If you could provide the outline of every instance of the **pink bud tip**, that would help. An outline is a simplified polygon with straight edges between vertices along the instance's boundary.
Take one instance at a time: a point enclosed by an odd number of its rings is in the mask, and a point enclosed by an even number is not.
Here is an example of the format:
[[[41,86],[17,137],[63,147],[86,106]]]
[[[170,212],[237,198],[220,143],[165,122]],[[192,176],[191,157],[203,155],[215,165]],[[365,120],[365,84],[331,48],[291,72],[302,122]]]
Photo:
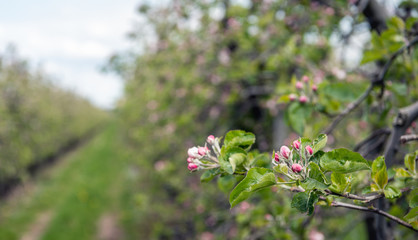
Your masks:
[[[309,82],[309,77],[305,75],[302,77],[302,81],[306,83]]]
[[[303,167],[299,164],[296,163],[292,165],[291,168],[293,172],[297,173],[301,172],[302,168]]]
[[[289,158],[290,154],[290,149],[286,146],[282,146],[280,149],[280,155],[287,159]]]
[[[313,154],[313,150],[309,145],[305,147],[306,150],[309,155],[312,155]]]
[[[188,169],[191,171],[193,171],[197,169],[199,167],[197,165],[193,163],[189,163],[188,165]]]
[[[215,137],[213,135],[209,135],[207,138],[207,142],[210,144],[213,144],[215,140]]]
[[[207,152],[208,148],[206,147],[199,147],[198,150],[198,154],[202,156],[205,156]]]
[[[290,94],[289,97],[290,101],[295,101],[297,98],[298,97],[294,94]]]
[[[297,81],[295,85],[296,87],[296,88],[300,90],[301,89],[303,88],[303,83],[299,81],[298,82]]]
[[[294,140],[296,141],[293,141],[293,147],[298,150],[300,149],[300,142],[298,140]]]
[[[192,158],[198,157],[198,148],[196,147],[191,147],[193,148],[189,148],[188,151],[188,156]]]
[[[309,99],[305,96],[300,96],[299,101],[301,103],[306,103],[308,100]]]
[[[275,161],[279,162],[279,154],[277,153],[275,153]]]
[[[312,85],[312,90],[316,92],[318,89],[319,88],[315,85]]]
[[[193,163],[193,158],[189,157],[188,159],[187,157],[187,162],[189,163]]]

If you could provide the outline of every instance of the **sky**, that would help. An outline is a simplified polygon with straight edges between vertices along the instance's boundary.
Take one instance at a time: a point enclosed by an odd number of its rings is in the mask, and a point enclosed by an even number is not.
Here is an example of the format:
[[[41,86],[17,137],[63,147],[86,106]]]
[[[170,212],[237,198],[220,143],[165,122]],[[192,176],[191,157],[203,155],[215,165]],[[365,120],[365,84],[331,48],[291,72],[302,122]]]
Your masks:
[[[0,0],[0,53],[4,52],[9,43],[15,45],[20,56],[29,62],[33,68],[41,67],[52,79],[58,85],[64,88],[70,89],[87,98],[94,104],[100,107],[108,109],[112,108],[123,93],[123,82],[117,75],[101,73],[100,69],[105,65],[107,58],[116,52],[125,50],[134,46],[126,37],[128,32],[134,28],[134,24],[138,21],[136,10],[139,5],[139,0],[125,0],[121,1],[107,0],[73,0],[69,1],[59,0]]]

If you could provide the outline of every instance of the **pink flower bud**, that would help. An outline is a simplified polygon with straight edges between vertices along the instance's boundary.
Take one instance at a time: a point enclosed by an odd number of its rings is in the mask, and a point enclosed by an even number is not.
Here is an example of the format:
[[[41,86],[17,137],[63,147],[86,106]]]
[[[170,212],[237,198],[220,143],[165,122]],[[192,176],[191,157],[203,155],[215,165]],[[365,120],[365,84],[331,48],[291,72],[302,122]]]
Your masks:
[[[306,150],[309,155],[312,155],[313,154],[313,150],[309,145],[305,147]]]
[[[296,163],[292,165],[291,168],[293,172],[297,173],[301,172],[302,168],[303,167],[299,164]]]
[[[298,150],[300,149],[300,142],[298,140],[294,140],[296,141],[293,141],[293,147]]]
[[[297,97],[295,94],[290,94],[289,97],[290,102],[291,101],[295,101]]]
[[[299,101],[301,103],[306,103],[308,100],[309,99],[305,96],[300,96]]]
[[[189,148],[188,151],[188,156],[192,158],[194,158],[199,157],[198,150],[198,148],[196,147],[191,147],[193,148]]]
[[[279,160],[279,154],[277,153],[275,153],[275,161],[279,162],[280,158]]]
[[[315,93],[318,89],[319,88],[315,85],[312,85],[312,89]]]
[[[198,150],[198,154],[202,156],[205,156],[207,154],[208,148],[206,147],[199,147]]]
[[[187,157],[187,162],[189,163],[193,163],[193,158],[189,157],[188,159]]]
[[[280,155],[287,159],[289,159],[290,155],[290,153],[291,153],[289,148],[286,146],[282,146],[280,149]]]
[[[297,89],[301,90],[303,87],[303,83],[299,81],[297,81],[295,85]]]
[[[210,144],[213,144],[215,140],[215,137],[213,135],[209,135],[207,138],[207,142]]]
[[[302,77],[302,81],[306,83],[309,82],[309,77],[305,75]]]
[[[188,169],[191,171],[193,171],[197,169],[199,167],[197,165],[193,163],[189,163],[188,165]]]

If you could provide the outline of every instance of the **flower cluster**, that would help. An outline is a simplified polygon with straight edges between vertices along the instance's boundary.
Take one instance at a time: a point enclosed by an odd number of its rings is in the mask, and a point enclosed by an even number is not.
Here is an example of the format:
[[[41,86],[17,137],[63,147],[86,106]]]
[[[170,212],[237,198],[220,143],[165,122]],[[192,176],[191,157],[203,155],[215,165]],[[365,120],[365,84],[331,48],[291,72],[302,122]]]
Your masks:
[[[301,143],[299,140],[295,140],[292,144],[291,148],[284,146],[281,147],[279,152],[276,152],[272,160],[272,164],[276,166],[280,166],[281,170],[286,169],[283,173],[288,177],[294,180],[301,179],[305,179],[308,173],[307,170],[307,166],[310,158],[313,154],[313,150],[310,145],[306,145],[304,150]]]
[[[218,159],[220,152],[219,138],[216,138],[212,135],[207,137],[207,142],[204,147],[198,146],[193,147],[188,149],[188,156],[187,160],[188,164],[188,168],[190,171],[194,171],[202,169],[209,169],[216,168],[220,167]],[[212,150],[208,149],[208,144],[211,146]]]
[[[309,77],[305,75],[305,76],[302,77],[301,81],[297,81],[295,85],[295,86],[299,93],[297,94],[292,93],[289,96],[290,101],[294,101],[298,99],[299,103],[307,103],[311,97],[312,99],[314,95],[317,92],[318,88],[314,83],[310,83],[310,81]]]

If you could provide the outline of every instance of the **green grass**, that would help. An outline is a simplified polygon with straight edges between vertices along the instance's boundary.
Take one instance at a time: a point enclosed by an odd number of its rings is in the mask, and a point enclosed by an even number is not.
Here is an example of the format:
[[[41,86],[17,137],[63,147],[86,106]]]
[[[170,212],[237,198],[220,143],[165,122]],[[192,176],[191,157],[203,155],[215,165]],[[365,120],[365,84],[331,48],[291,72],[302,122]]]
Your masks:
[[[48,211],[52,213],[51,219],[43,234],[42,239],[56,240],[61,239],[95,239],[97,234],[97,227],[100,217],[106,213],[112,213],[121,218],[124,227],[129,234],[130,227],[134,227],[130,221],[129,206],[132,205],[129,186],[133,184],[133,178],[129,179],[129,156],[118,135],[118,125],[114,123],[109,125],[106,129],[92,140],[71,154],[36,180],[32,188],[23,195],[2,203],[0,209],[0,239],[19,239],[31,226],[40,214]]]

